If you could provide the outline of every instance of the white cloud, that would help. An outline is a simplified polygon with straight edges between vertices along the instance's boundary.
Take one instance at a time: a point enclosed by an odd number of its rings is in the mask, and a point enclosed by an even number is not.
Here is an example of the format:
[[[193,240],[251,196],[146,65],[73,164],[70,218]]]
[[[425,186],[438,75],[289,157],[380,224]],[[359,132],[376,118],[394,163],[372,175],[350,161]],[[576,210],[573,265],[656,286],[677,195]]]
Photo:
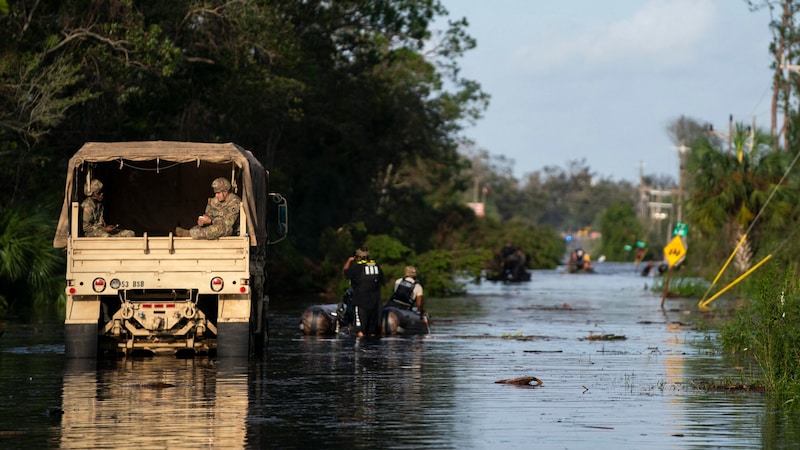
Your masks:
[[[715,3],[709,0],[651,0],[627,17],[600,23],[591,22],[586,26],[580,28],[559,22],[551,22],[546,29],[539,29],[539,34],[512,54],[512,62],[514,66],[537,71],[546,71],[579,66],[583,69],[608,67],[622,63],[646,64],[651,66],[666,67],[687,63],[693,59],[709,34],[713,32],[715,19]]]

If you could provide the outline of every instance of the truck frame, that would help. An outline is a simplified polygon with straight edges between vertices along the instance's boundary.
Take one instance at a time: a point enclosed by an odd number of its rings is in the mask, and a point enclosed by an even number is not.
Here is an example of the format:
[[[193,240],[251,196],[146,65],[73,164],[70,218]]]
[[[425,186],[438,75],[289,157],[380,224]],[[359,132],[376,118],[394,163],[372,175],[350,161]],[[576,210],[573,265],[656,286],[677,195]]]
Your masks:
[[[65,353],[68,358],[93,358],[109,354],[126,356],[138,352],[150,354],[214,354],[224,357],[244,357],[262,352],[268,343],[267,246],[282,239],[288,231],[287,202],[282,195],[268,192],[268,172],[251,152],[233,143],[220,144],[164,141],[87,143],[69,160],[64,201],[54,240],[54,247],[66,249],[66,288]],[[204,211],[208,197],[212,196],[211,181],[223,176],[232,182],[232,191],[241,197],[240,218],[233,235],[211,240],[175,236],[175,227],[191,228]],[[85,237],[82,232],[80,202],[84,197],[84,188],[95,177],[103,183],[105,222],[135,231],[135,237]],[[275,241],[269,241],[269,211],[277,211]]]

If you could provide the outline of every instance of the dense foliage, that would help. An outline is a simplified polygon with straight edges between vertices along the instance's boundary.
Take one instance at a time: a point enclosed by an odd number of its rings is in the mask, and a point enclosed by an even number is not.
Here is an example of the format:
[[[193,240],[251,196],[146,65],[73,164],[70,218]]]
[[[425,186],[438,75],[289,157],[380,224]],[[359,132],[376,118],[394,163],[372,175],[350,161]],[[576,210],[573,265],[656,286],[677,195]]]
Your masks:
[[[479,118],[489,99],[476,82],[460,77],[456,60],[475,45],[464,19],[448,20],[445,8],[437,0],[247,1],[234,2],[187,0],[148,2],[113,0],[105,2],[2,2],[0,8],[0,186],[6,194],[0,202],[0,209],[59,203],[63,188],[63,163],[86,141],[177,140],[238,143],[251,150],[270,168],[272,187],[291,200],[292,235],[273,252],[269,267],[273,289],[298,292],[333,291],[339,282],[341,264],[356,246],[386,235],[375,244],[380,255],[382,242],[395,242],[406,251],[385,256],[391,271],[410,261],[430,269],[427,282],[433,295],[459,291],[451,273],[476,275],[495,250],[470,244],[482,232],[498,232],[486,245],[506,240],[501,222],[492,217],[481,223],[465,205],[461,194],[469,187],[469,161],[458,153],[461,127]],[[551,266],[560,252],[555,234],[531,223],[525,233],[529,240],[552,240],[547,255],[537,256]],[[350,230],[353,235],[330,242],[334,230]],[[32,236],[48,245],[53,235],[39,231]]]
[[[49,214],[54,208],[39,211],[15,206],[0,209],[0,313],[9,310],[18,316],[30,317],[36,313],[46,317],[54,312],[56,305],[64,305],[64,270],[63,259],[53,249],[50,239],[55,221]],[[18,299],[27,299],[27,302],[17,302]]]
[[[64,162],[86,141],[177,140],[238,143],[254,152],[270,169],[272,190],[281,192],[290,200],[291,235],[271,252],[269,268],[272,292],[338,294],[342,287],[341,265],[357,246],[367,244],[387,272],[387,284],[407,264],[418,265],[429,296],[460,292],[462,283],[496,267],[499,250],[507,240],[529,255],[531,268],[554,268],[569,250],[564,236],[599,229],[605,238],[591,251],[610,260],[627,259],[626,247],[640,240],[650,242],[657,259],[665,234],[640,213],[641,189],[598,176],[582,161],[567,161],[566,168],[546,167],[519,180],[512,175],[513,161],[491,156],[462,139],[461,128],[479,119],[490,98],[475,81],[460,77],[458,59],[475,46],[465,19],[452,19],[438,0],[244,1],[233,2],[188,0],[161,2],[114,0],[99,2],[0,2],[0,186],[6,194],[0,201],[0,212],[35,206],[42,211],[62,200]],[[787,159],[775,156],[762,156],[764,148],[744,152],[756,164],[740,173],[754,176],[746,193],[748,211],[756,211]],[[698,150],[692,172],[687,174],[687,192],[694,192],[691,205],[703,205],[701,192],[691,191],[694,175],[712,173]],[[33,226],[17,232],[37,240],[36,249],[47,249],[53,235]],[[669,131],[682,140],[704,128],[683,118]],[[711,236],[729,219],[705,228],[703,215],[691,217],[691,232]],[[649,175],[641,182],[664,189],[674,189],[674,181]],[[776,200],[770,220],[785,212],[792,193]],[[758,229],[758,239],[775,238],[780,223]],[[4,284],[0,291],[9,307],[23,295],[9,293]],[[717,184],[728,176],[728,166],[713,165]],[[486,217],[478,217],[465,203],[484,203]],[[710,207],[693,210],[717,217]],[[797,213],[792,209],[786,223],[793,223]]]
[[[617,203],[607,208],[602,215],[600,229],[603,237],[602,239],[601,254],[614,261],[630,260],[634,259],[628,255],[633,246],[632,244],[640,240],[644,233],[641,223],[637,218],[634,210],[631,204],[627,203]]]

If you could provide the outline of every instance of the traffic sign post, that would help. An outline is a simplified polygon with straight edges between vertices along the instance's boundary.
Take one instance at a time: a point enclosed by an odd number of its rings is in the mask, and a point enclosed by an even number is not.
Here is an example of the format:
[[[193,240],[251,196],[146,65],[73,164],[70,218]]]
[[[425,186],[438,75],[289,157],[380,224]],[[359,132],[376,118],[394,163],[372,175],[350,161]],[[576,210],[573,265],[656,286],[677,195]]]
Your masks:
[[[670,268],[682,262],[685,258],[687,250],[682,236],[676,235],[664,249],[664,255]]]
[[[670,279],[671,279],[672,269],[675,265],[680,264],[685,258],[687,250],[683,237],[679,235],[676,235],[664,248],[664,256],[668,264],[668,274],[664,289],[662,296],[661,306],[663,310],[665,300],[668,292]]]

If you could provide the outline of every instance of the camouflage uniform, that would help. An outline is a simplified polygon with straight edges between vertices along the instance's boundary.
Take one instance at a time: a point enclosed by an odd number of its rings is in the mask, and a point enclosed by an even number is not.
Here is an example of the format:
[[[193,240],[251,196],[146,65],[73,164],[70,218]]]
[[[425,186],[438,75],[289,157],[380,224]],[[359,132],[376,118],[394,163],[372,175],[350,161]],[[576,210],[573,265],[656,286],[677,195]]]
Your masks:
[[[86,237],[135,237],[134,231],[128,230],[122,230],[118,229],[111,233],[106,232],[102,229],[107,225],[104,218],[104,206],[102,202],[91,197],[102,190],[102,183],[96,179],[91,181],[89,188],[84,191],[88,197],[81,202],[82,216],[82,229]]]
[[[217,239],[223,236],[227,236],[235,234],[238,230],[238,225],[241,199],[235,194],[231,192],[227,200],[223,202],[218,201],[216,197],[209,199],[205,211],[205,215],[212,219],[212,223],[207,226],[194,226],[189,231],[190,236],[195,239]],[[211,184],[215,192],[220,192],[229,191],[231,187],[230,183],[225,179],[218,178]]]

